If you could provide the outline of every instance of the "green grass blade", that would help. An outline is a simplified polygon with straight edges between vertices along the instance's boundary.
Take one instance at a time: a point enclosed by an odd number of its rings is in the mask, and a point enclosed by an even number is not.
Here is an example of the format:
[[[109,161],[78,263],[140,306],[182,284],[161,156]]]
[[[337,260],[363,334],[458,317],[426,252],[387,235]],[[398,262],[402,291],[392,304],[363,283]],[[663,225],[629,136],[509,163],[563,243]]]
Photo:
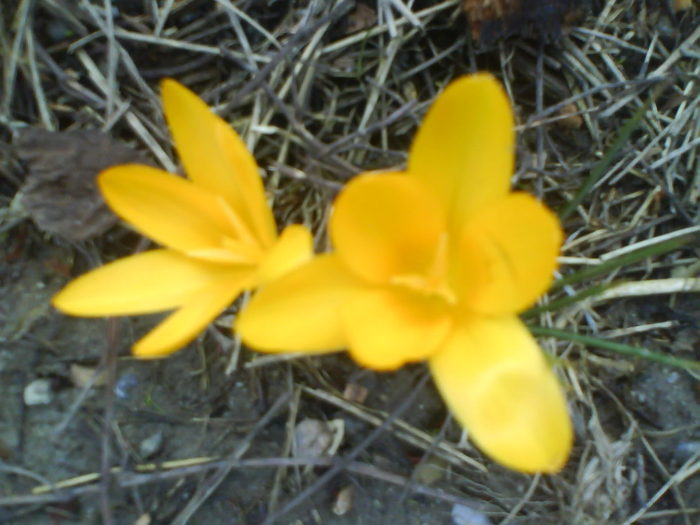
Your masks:
[[[549,302],[549,303],[536,306],[529,309],[521,314],[521,318],[525,320],[531,319],[542,313],[547,312],[560,310],[568,306],[583,300],[600,294],[612,287],[620,284],[625,281],[615,281],[615,282],[600,284],[583,290],[570,296],[566,296]]]
[[[593,168],[585,181],[571,200],[567,203],[559,214],[562,221],[569,217],[582,201],[605,172],[617,155],[627,142],[632,133],[639,125],[655,97],[653,96],[640,107],[635,112],[625,123],[620,130],[609,149],[606,152],[603,157]]]
[[[700,371],[700,361],[696,361],[679,358],[637,347],[605,340],[596,337],[578,334],[566,331],[538,326],[527,326],[533,334],[539,336],[547,336],[579,343],[585,345],[599,348],[616,353],[655,362],[688,370]]]
[[[561,278],[554,282],[551,289],[553,291],[561,288],[567,285],[575,284],[612,271],[618,268],[635,263],[644,259],[665,254],[685,245],[698,238],[697,233],[689,233],[648,246],[643,247],[615,258],[606,261],[596,266],[588,267]]]

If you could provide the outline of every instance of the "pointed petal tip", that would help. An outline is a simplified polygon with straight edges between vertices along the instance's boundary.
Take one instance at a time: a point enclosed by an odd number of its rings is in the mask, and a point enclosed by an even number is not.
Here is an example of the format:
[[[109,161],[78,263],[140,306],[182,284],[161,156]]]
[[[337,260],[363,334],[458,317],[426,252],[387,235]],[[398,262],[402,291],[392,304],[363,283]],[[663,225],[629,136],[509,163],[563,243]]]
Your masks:
[[[563,468],[569,456],[573,441],[573,432],[565,401],[559,385],[552,372],[545,368],[538,372],[531,373],[520,371],[505,372],[483,391],[483,408],[473,410],[470,425],[474,430],[474,441],[491,457],[508,468],[529,474],[540,473],[555,474]]]
[[[150,360],[163,359],[175,353],[187,345],[175,345],[161,346],[148,339],[149,333],[132,346],[132,355],[136,358],[142,360]]]
[[[86,287],[82,285],[84,281],[81,276],[67,284],[50,299],[50,304],[57,310],[64,314],[76,317],[103,317],[106,315],[102,308],[94,299],[94,294],[89,291]]]
[[[51,297],[50,302],[51,306],[57,310],[65,314],[72,315],[70,304],[70,302],[66,299],[66,295],[65,291],[69,285],[66,285],[59,291]]]
[[[487,89],[492,89],[495,87],[501,92],[503,89],[502,85],[494,75],[488,72],[477,72],[464,75],[454,80],[451,85],[469,84],[487,86]]]
[[[514,165],[515,141],[513,112],[506,92],[495,78],[487,74],[476,74],[461,77],[451,82],[435,100],[426,114],[417,132],[410,150],[408,162],[408,172],[434,188],[449,211],[454,225],[461,224],[467,216],[492,201],[505,195],[508,191]]]
[[[479,316],[467,320],[455,329],[452,336],[438,353],[430,358],[430,365],[436,385],[456,419],[470,432],[470,437],[483,452],[505,467],[525,473],[554,473],[562,469],[569,455],[573,441],[573,431],[564,393],[555,375],[547,365],[536,342],[521,322],[515,317],[490,318]]]
[[[267,203],[264,188],[255,159],[238,134],[205,103],[196,93],[174,80],[166,79],[161,82],[161,90],[164,114],[172,135],[177,152],[188,178],[198,185],[224,198],[248,228],[259,240],[263,246],[270,246],[274,242],[276,231],[273,215]]]
[[[161,93],[163,93],[173,88],[174,85],[178,85],[179,83],[173,79],[169,77],[164,77],[160,82],[160,87]]]
[[[163,97],[181,94],[196,96],[191,90],[176,80],[168,77],[162,79],[160,83],[161,93]]]
[[[168,112],[168,108],[173,108],[178,106],[184,101],[196,99],[195,105],[198,105],[199,97],[188,88],[179,82],[171,78],[163,78],[160,83],[161,98],[163,102],[163,106],[166,113],[166,118],[169,117]]]

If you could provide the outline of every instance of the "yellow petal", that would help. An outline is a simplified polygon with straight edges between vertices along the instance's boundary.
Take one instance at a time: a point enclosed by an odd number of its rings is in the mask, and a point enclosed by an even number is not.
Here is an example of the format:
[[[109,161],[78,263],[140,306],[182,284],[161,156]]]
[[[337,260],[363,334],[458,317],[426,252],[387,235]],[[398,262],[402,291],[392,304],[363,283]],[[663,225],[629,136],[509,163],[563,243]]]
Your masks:
[[[570,451],[573,435],[564,397],[556,378],[546,364],[539,348],[527,330],[516,317],[498,318],[475,317],[457,326],[443,348],[430,359],[429,363],[437,386],[456,419],[466,428],[474,442],[490,457],[509,468],[528,473],[543,472],[552,473],[562,469]]]
[[[352,298],[342,307],[343,316],[349,343],[349,350],[354,359],[364,366],[378,370],[393,370],[406,363],[420,361],[433,354],[448,333],[452,323],[446,303],[438,298],[396,288],[383,287],[363,289],[352,294]]]
[[[348,267],[358,275],[372,282],[383,284],[393,277],[413,274],[426,275],[434,264],[440,237],[446,227],[444,216],[437,200],[431,198],[430,192],[415,180],[402,173],[377,174],[363,174],[350,181],[336,200],[330,223],[330,234],[338,255]]]
[[[276,235],[273,217],[266,200],[264,190],[255,160],[235,131],[211,111],[205,103],[189,90],[174,80],[167,79],[162,82],[162,95],[165,114],[177,150],[188,177],[197,184],[218,195],[222,195],[264,247],[270,247]]]
[[[238,134],[224,121],[215,115],[218,142],[228,160],[231,170],[229,177],[233,182],[231,190],[224,188],[232,205],[251,226],[252,230],[256,235],[263,247],[270,247],[276,239],[277,231],[272,211],[268,204],[263,183],[255,160]]]
[[[325,254],[314,259],[268,284],[257,292],[238,316],[234,330],[241,336],[243,341],[253,349],[268,352],[300,351],[311,352],[324,352],[336,350],[347,346],[339,309],[360,285],[334,254]]]
[[[457,292],[466,307],[481,313],[496,315],[519,312],[533,304],[538,297],[547,290],[552,280],[563,236],[558,218],[547,208],[532,196],[524,193],[513,193],[476,213],[465,226],[453,265]]]
[[[279,277],[307,261],[310,260],[313,254],[313,239],[310,231],[305,227],[301,225],[291,225],[284,229],[277,241],[267,253],[257,272],[257,281],[262,284]]]
[[[193,251],[211,248],[219,248],[225,236],[235,238],[237,234],[226,213],[226,203],[207,191],[187,180],[155,168],[139,165],[122,165],[110,168],[100,173],[98,180],[99,187],[110,207],[119,215],[144,234],[162,244],[180,251]]]
[[[498,82],[489,74],[477,74],[463,77],[449,84],[432,105],[419,128],[410,152],[408,164],[409,173],[435,189],[447,209],[453,226],[461,224],[465,217],[492,201],[503,197],[508,191],[514,163],[514,121],[510,105],[506,94]]]
[[[145,336],[134,344],[132,351],[135,356],[140,358],[149,359],[164,357],[187,345],[191,341],[228,306],[232,303],[246,285],[246,279],[233,278],[202,289],[190,297],[187,303],[170,315]]]
[[[152,250],[114,261],[79,277],[71,282],[52,298],[52,303],[57,309],[72,315],[91,317],[140,314],[164,311],[183,305],[201,289],[214,283],[234,278],[248,278],[252,273],[250,269],[239,268],[196,260],[171,250]]]

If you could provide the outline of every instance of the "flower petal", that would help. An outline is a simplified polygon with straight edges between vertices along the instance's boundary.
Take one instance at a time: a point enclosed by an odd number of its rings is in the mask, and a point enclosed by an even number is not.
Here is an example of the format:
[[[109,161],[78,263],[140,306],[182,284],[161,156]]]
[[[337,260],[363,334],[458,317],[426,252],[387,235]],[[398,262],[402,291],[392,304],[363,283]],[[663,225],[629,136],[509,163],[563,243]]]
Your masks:
[[[224,121],[215,115],[218,142],[231,167],[231,171],[228,175],[228,182],[233,188],[227,191],[228,199],[231,204],[251,226],[258,239],[263,247],[271,247],[277,236],[277,230],[273,214],[267,200],[263,183],[255,160],[238,134]],[[222,191],[228,189],[222,187]]]
[[[230,279],[249,279],[253,271],[245,267],[235,267],[196,260],[171,250],[152,250],[114,261],[79,277],[71,282],[52,298],[52,303],[57,309],[72,315],[92,317],[151,313],[163,311],[183,305],[202,288]]]
[[[506,467],[525,472],[556,472],[563,467],[571,448],[573,435],[564,397],[555,376],[548,367],[535,341],[519,320],[511,316],[499,318],[475,317],[457,327],[442,349],[429,360],[435,381],[447,404],[457,419],[469,432],[472,439],[484,452]]]
[[[236,331],[251,348],[267,352],[301,351],[310,352],[323,352],[332,351],[345,347],[347,342],[341,321],[340,308],[360,285],[334,254],[325,254],[314,259],[268,284],[257,292],[238,316],[235,326]]]
[[[256,280],[262,284],[279,277],[312,258],[313,252],[313,239],[310,231],[302,225],[291,225],[284,229],[277,241],[266,254],[258,269]]]
[[[446,227],[444,217],[439,204],[419,182],[401,173],[360,175],[349,182],[336,200],[330,223],[330,234],[339,256],[348,267],[358,275],[374,283],[384,284],[392,277],[399,275],[426,275],[434,263],[439,240]]]
[[[350,352],[354,359],[364,366],[377,370],[393,370],[408,362],[420,361],[433,354],[448,334],[452,323],[447,303],[439,298],[396,288],[383,287],[365,289],[355,292],[352,297],[342,308],[343,318],[348,339]]]
[[[236,238],[237,234],[226,214],[226,203],[207,191],[197,186],[190,181],[155,168],[139,165],[122,165],[107,169],[98,176],[99,187],[110,207],[119,215],[145,235],[162,244],[180,251],[193,251],[220,248],[224,237]]]
[[[235,131],[211,111],[207,105],[192,92],[174,80],[167,79],[162,82],[162,96],[165,115],[173,137],[176,148],[188,177],[197,184],[218,195],[222,195],[233,209],[244,221],[263,247],[270,247],[276,236],[274,219],[268,205],[255,160]]]
[[[410,174],[436,190],[448,212],[453,226],[461,224],[465,217],[494,200],[503,197],[508,191],[514,164],[514,121],[507,95],[497,81],[489,74],[476,74],[463,77],[449,84],[437,98],[426,115],[416,135],[409,155],[408,170]]]
[[[465,226],[453,267],[457,292],[467,308],[484,314],[497,315],[519,312],[531,305],[551,284],[563,236],[558,218],[547,208],[532,196],[524,193],[512,193],[499,201],[477,212]]]
[[[186,345],[190,342],[229,305],[230,305],[247,285],[246,279],[233,278],[202,289],[188,298],[188,302],[169,316],[145,336],[134,344],[132,351],[136,357],[147,359],[165,357]]]

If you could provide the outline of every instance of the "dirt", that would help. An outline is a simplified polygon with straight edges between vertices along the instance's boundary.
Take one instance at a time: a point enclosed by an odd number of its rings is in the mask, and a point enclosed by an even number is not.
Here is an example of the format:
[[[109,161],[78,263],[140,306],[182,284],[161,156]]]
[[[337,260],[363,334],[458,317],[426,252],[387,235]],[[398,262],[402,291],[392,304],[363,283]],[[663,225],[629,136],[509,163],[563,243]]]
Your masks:
[[[106,346],[107,321],[69,318],[48,307],[51,296],[68,280],[57,273],[50,263],[68,257],[72,249],[55,245],[31,231],[23,242],[22,253],[2,268],[3,332],[0,347],[0,396],[2,403],[0,443],[4,461],[26,468],[29,474],[4,472],[0,480],[4,494],[29,493],[38,482],[51,483],[99,472],[106,386],[97,386],[86,391],[71,380],[70,366],[76,363],[97,369]],[[225,457],[236,449],[276,398],[287,391],[288,371],[283,367],[259,373],[224,374],[228,357],[211,339],[162,361],[138,361],[129,357],[128,348],[136,333],[144,332],[146,321],[125,319],[118,322],[119,357],[114,388],[115,413],[111,425],[114,435],[111,463],[125,469],[149,463],[207,457]],[[337,523],[354,523],[358,511],[371,523],[391,515],[404,523],[426,523],[440,514],[449,516],[449,505],[435,503],[428,498],[410,499],[398,509],[391,504],[401,490],[342,474],[305,504],[306,509],[295,513],[304,522],[312,514]],[[274,469],[244,469],[228,477],[195,518],[200,523],[256,523],[265,516]],[[116,523],[134,523],[141,514],[148,514],[154,523],[170,523],[195,491],[201,476],[190,476],[175,482],[154,483],[135,489],[109,492]],[[2,522],[20,524],[101,523],[95,493],[33,508],[16,510],[3,509]],[[390,437],[384,437],[362,454],[375,465],[387,465],[409,475],[415,450],[398,446]],[[253,439],[247,452],[252,457],[281,457],[286,435],[286,416],[282,412]],[[403,371],[385,378],[364,372],[363,383],[372,385],[372,407],[385,409],[396,404],[396,393],[403,391],[412,374]],[[332,515],[328,504],[344,484],[354,485],[354,514],[345,519]],[[356,371],[346,357],[332,357],[323,369],[339,384]],[[47,404],[26,405],[24,391],[37,380],[49,380],[49,398]],[[432,389],[407,421],[420,425],[440,402]],[[346,417],[346,450],[366,436],[368,426]],[[344,416],[326,406],[305,407],[304,413],[330,418]],[[281,496],[294,494],[293,478],[284,482]],[[314,479],[312,471],[299,479]]]
[[[237,347],[229,328],[235,305],[195,343],[166,360],[140,361],[130,357],[130,345],[158,321],[158,315],[104,320],[71,318],[52,309],[50,299],[67,281],[95,266],[143,248],[143,241],[125,226],[106,221],[89,240],[72,241],[41,229],[16,206],[31,165],[21,160],[14,141],[25,125],[62,130],[101,130],[158,164],[174,160],[156,95],[158,79],[170,75],[190,85],[250,139],[276,203],[279,223],[305,221],[323,245],[327,211],[337,187],[359,170],[400,166],[424,108],[448,80],[477,68],[497,73],[506,82],[519,119],[517,187],[534,192],[554,208],[569,200],[610,145],[613,135],[657,86],[646,75],[667,62],[675,49],[691,49],[668,67],[669,90],[652,105],[654,112],[616,155],[610,176],[633,163],[637,167],[619,181],[600,182],[565,226],[573,262],[562,265],[563,274],[622,246],[698,224],[697,152],[683,150],[699,117],[695,106],[698,41],[685,45],[697,26],[697,9],[675,14],[664,6],[639,1],[589,2],[596,15],[579,20],[585,31],[548,34],[556,45],[514,38],[483,47],[469,40],[470,29],[458,2],[403,2],[420,15],[420,28],[391,6],[379,11],[375,2],[232,2],[264,30],[230,14],[222,2],[176,2],[163,27],[164,46],[153,42],[161,10],[139,1],[112,2],[120,49],[113,80],[118,104],[111,111],[102,85],[110,80],[109,43],[102,4],[55,1],[23,11],[31,2],[10,2],[0,15],[3,74],[15,69],[12,97],[0,91],[0,522],[16,525],[260,524],[272,518],[279,524],[454,524],[581,525],[614,524],[691,525],[700,521],[700,384],[698,373],[559,341],[541,341],[557,362],[576,429],[576,445],[566,468],[556,476],[525,476],[494,465],[463,438],[420,363],[389,374],[362,370],[343,353],[321,357],[299,357],[260,365],[256,354],[242,347],[235,368],[230,366]],[[700,302],[695,294],[668,294],[647,298],[630,298],[543,316],[544,321],[677,357],[700,361]],[[344,434],[331,464],[295,464],[290,440],[296,424],[305,419],[340,422]],[[670,277],[676,267],[692,267],[700,254],[694,243],[668,254],[622,268],[609,279],[639,280]],[[342,396],[349,383],[365,387],[368,398],[352,406]],[[566,124],[546,120],[559,115],[558,104],[573,97],[567,108],[580,116]],[[611,331],[669,321],[669,326],[613,336]],[[637,156],[653,139],[657,141],[652,153]],[[13,42],[23,43],[13,67]],[[400,428],[384,421],[396,417],[406,424]],[[351,500],[338,502],[339,494],[352,492]],[[276,59],[281,69],[263,70]],[[234,22],[243,23],[245,43]],[[612,112],[621,97],[632,97]]]

